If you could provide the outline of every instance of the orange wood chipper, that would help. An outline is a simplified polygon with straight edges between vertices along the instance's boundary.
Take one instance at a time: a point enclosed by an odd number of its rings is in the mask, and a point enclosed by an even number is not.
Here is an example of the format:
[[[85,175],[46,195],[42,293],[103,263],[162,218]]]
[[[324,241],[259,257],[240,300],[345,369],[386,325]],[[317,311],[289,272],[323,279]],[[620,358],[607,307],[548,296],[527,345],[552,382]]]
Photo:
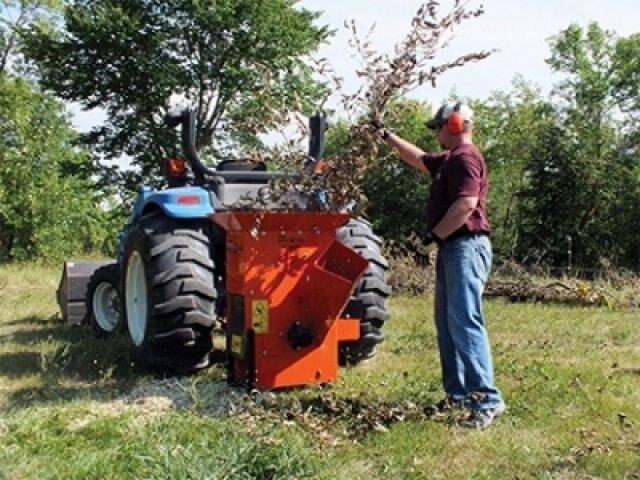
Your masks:
[[[356,284],[369,265],[367,260],[336,239],[336,230],[351,218],[346,214],[316,213],[262,213],[229,212],[213,214],[212,219],[227,232],[226,241],[227,262],[226,269],[228,305],[226,335],[231,379],[236,382],[246,382],[259,388],[269,388],[329,382],[336,379],[338,374],[339,342],[360,339],[360,318],[343,317],[342,313]]]

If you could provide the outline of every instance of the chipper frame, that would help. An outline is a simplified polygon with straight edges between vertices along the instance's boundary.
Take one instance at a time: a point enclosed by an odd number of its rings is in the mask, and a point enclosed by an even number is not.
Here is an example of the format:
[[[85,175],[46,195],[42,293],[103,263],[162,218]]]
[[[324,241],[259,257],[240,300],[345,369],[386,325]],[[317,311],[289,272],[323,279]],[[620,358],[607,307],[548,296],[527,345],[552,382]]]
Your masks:
[[[245,212],[214,213],[211,218],[226,231],[227,322],[226,335],[230,380],[264,389],[323,383],[335,380],[338,375],[339,341],[359,339],[361,319],[340,317],[355,285],[368,267],[368,261],[336,239],[335,230],[348,222],[350,215],[337,213]]]

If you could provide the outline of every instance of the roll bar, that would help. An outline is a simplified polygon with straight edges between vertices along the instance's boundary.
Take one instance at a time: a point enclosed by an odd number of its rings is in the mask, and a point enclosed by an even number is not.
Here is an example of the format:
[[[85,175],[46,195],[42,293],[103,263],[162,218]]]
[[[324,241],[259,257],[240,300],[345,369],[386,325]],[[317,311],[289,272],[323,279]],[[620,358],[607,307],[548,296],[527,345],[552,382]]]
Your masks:
[[[298,178],[299,174],[284,172],[249,171],[236,171],[230,170],[220,171],[207,167],[199,158],[196,148],[196,111],[192,109],[185,109],[179,113],[168,113],[163,120],[169,128],[181,127],[181,142],[184,155],[189,163],[198,183],[204,183],[206,178],[211,176],[223,178],[225,180],[262,180],[266,181],[279,178]],[[327,127],[326,116],[317,114],[309,118],[310,136],[308,153],[314,164],[321,159],[324,152],[325,134]]]

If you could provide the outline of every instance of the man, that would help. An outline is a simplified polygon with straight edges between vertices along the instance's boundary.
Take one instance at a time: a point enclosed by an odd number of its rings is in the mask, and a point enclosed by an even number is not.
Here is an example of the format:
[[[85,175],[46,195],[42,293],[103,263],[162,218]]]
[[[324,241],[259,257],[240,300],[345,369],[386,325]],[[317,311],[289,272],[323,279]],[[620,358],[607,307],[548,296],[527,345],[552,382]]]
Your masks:
[[[435,318],[443,381],[446,398],[432,407],[440,414],[453,407],[469,407],[469,416],[460,423],[464,426],[482,429],[488,427],[506,408],[499,391],[494,385],[491,351],[482,308],[482,293],[490,270],[492,251],[489,238],[490,228],[486,213],[488,186],[487,168],[484,158],[472,141],[473,111],[464,103],[444,104],[425,125],[434,131],[445,153],[428,153],[384,128],[380,130],[382,138],[404,162],[417,169],[431,174],[432,180],[427,206],[426,220],[429,233],[425,242],[439,245],[436,268]]]

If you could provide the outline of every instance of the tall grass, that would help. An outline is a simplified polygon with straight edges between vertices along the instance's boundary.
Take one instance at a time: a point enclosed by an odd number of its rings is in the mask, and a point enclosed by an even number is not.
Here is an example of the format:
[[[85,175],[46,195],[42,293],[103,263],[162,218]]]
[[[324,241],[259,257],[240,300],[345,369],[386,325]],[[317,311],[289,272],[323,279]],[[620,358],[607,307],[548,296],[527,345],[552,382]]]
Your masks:
[[[374,359],[363,365],[343,369],[336,384],[278,392],[271,400],[246,406],[247,399],[238,394],[236,414],[227,417],[211,407],[226,390],[224,368],[215,367],[194,377],[161,381],[132,368],[127,338],[95,339],[88,328],[66,326],[59,318],[54,294],[61,271],[34,265],[0,267],[0,479],[210,478],[215,479],[436,479],[440,478],[531,479],[640,478],[640,318],[637,311],[510,303],[498,299],[485,302],[497,379],[510,409],[487,431],[467,431],[451,421],[437,422],[421,414],[423,406],[441,398],[439,365],[432,319],[432,305],[430,297],[394,297],[389,305],[393,316],[386,329],[387,338]],[[146,385],[161,386],[143,398],[131,395]]]

